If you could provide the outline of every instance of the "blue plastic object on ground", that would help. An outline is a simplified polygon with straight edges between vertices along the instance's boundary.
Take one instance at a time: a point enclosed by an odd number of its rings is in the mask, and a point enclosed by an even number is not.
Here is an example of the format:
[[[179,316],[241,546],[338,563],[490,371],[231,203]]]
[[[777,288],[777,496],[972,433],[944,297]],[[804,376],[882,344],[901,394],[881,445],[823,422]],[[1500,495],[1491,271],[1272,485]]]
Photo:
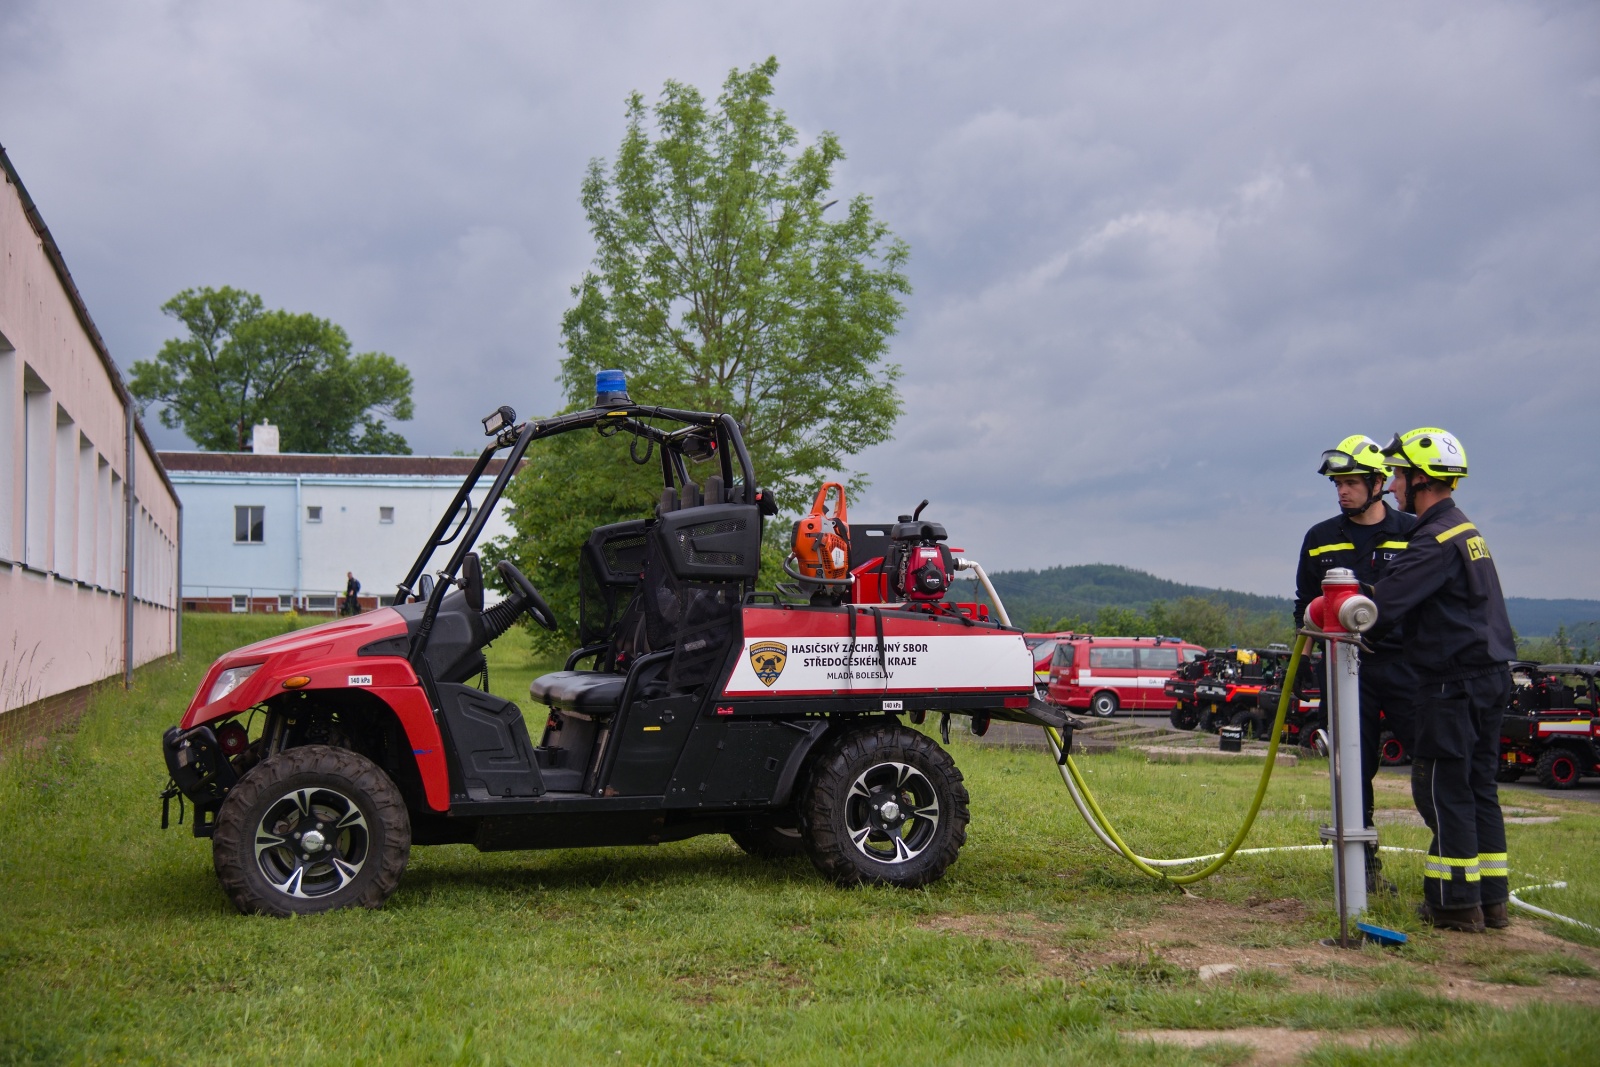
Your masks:
[[[1364,922],[1357,922],[1356,925],[1366,939],[1386,947],[1396,947],[1406,944],[1408,940],[1407,935],[1402,932],[1388,929]]]

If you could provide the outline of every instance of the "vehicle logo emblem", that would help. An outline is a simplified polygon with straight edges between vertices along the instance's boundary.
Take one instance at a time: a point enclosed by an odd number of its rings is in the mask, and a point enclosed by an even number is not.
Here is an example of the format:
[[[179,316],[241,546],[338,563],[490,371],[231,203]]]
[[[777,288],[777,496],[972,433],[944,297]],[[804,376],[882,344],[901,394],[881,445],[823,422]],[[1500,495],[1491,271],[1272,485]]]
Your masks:
[[[783,671],[787,657],[787,648],[784,643],[773,641],[762,641],[750,646],[748,655],[753,669],[757,677],[765,686],[770,687],[775,683]]]

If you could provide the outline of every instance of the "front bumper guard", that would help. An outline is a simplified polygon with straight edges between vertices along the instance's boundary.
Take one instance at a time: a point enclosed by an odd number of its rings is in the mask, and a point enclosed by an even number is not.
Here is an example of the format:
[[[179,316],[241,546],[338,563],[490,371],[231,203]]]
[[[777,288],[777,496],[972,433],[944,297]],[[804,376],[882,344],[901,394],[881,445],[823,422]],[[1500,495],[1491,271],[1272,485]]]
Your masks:
[[[210,837],[215,826],[215,816],[227,794],[238,781],[238,773],[223,751],[215,733],[209,725],[200,725],[186,731],[173,726],[165,732],[162,743],[163,753],[170,777],[169,786],[160,794],[162,801],[162,828],[169,827],[169,802],[176,797],[179,801],[179,825],[183,819],[183,803],[186,798],[194,807],[193,834],[197,837]]]

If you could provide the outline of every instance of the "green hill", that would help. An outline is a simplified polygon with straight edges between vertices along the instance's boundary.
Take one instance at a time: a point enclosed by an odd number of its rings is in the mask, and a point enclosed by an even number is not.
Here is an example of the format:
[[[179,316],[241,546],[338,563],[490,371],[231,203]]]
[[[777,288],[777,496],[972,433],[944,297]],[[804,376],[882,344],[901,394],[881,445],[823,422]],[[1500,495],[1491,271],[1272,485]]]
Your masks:
[[[1120,612],[1148,616],[1158,601],[1168,606],[1191,597],[1225,608],[1236,628],[1245,621],[1263,624],[1270,622],[1286,627],[1293,602],[1289,599],[1183,584],[1124,566],[1092,564],[996,573],[990,577],[1014,619],[1032,625],[1046,625],[1057,620],[1076,617],[1091,625],[1105,613],[1108,620],[1117,616],[1116,627],[1128,621]],[[1550,638],[1563,626],[1575,645],[1592,645],[1600,636],[1600,600],[1507,597],[1507,609],[1513,626],[1523,639]]]
[[[1233,610],[1253,615],[1277,614],[1287,617],[1292,605],[1288,599],[1189,585],[1164,579],[1142,571],[1116,565],[1092,564],[1034,570],[997,572],[990,577],[1011,614],[1018,619],[1078,616],[1092,621],[1101,608],[1115,608],[1147,613],[1155,601],[1171,602],[1190,597],[1212,601]]]

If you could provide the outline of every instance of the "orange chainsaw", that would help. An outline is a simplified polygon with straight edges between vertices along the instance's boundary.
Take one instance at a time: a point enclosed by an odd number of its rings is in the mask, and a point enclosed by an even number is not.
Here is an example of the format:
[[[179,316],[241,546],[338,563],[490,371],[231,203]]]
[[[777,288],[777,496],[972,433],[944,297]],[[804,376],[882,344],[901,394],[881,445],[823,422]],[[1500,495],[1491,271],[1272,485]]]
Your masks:
[[[799,573],[791,575],[804,580],[837,586],[849,581],[850,545],[845,488],[841,483],[826,482],[819,489],[810,512],[795,523],[792,546],[792,556]],[[830,514],[827,506],[830,489],[836,496],[835,510]]]

